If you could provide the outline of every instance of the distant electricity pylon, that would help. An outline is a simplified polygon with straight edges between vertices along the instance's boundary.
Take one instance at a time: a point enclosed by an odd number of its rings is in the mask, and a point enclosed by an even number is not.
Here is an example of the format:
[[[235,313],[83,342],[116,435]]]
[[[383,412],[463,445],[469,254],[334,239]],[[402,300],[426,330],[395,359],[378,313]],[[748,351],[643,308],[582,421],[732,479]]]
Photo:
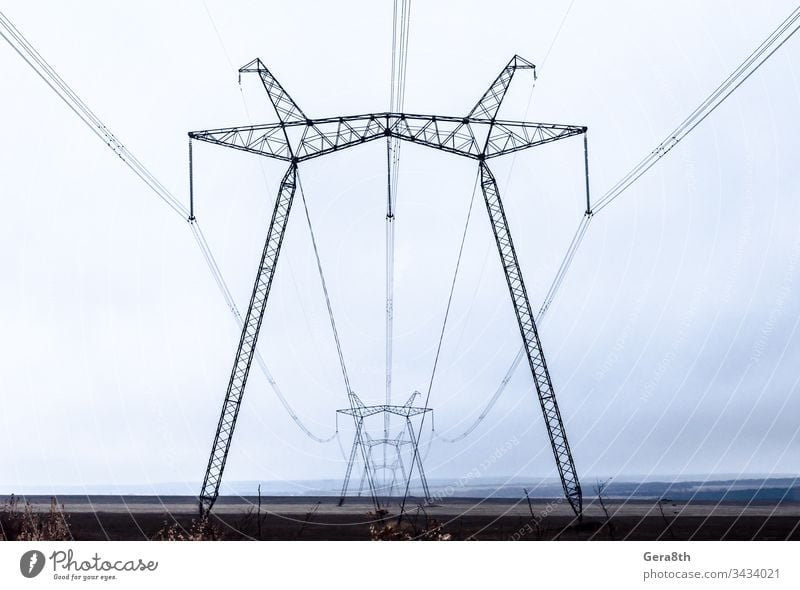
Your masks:
[[[403,448],[410,445],[412,452],[412,464],[416,465],[425,501],[429,502],[431,498],[419,450],[419,436],[415,434],[412,418],[433,412],[431,408],[414,406],[414,401],[421,394],[416,390],[403,405],[365,405],[355,393],[351,393],[351,408],[337,410],[338,414],[349,415],[354,418],[356,428],[353,443],[349,457],[339,502],[340,507],[345,501],[352,472],[360,450],[363,460],[363,468],[362,483],[359,489],[359,495],[363,487],[364,480],[368,481],[373,504],[376,510],[380,509],[379,490],[386,496],[391,496],[392,489],[396,481],[396,471],[400,470],[405,484],[410,480],[411,472],[406,472],[403,460]],[[371,416],[388,414],[400,417],[406,421],[398,437],[371,438],[365,430],[364,421]],[[371,452],[374,446],[381,446],[385,449],[391,447],[395,455],[392,463],[385,462],[377,466]],[[391,470],[393,474],[388,489],[378,490],[375,483],[376,477],[375,471],[378,467]]]
[[[387,112],[316,119],[308,118],[258,58],[240,69],[240,73],[257,73],[279,118],[278,123],[189,132],[190,139],[212,143],[288,162],[289,166],[282,178],[216,432],[199,499],[201,513],[209,512],[218,496],[222,477],[275,271],[298,181],[298,167],[301,162],[382,138],[395,138],[473,159],[478,162],[481,187],[515,312],[527,359],[534,381],[566,499],[578,516],[582,513],[582,492],[519,264],[496,181],[486,162],[493,158],[585,133],[587,127],[503,120],[495,118],[517,69],[535,70],[534,64],[514,55],[478,102],[466,116],[443,116]],[[358,421],[358,413],[345,371],[345,379],[354,420]],[[369,464],[365,446],[361,444],[364,463]]]

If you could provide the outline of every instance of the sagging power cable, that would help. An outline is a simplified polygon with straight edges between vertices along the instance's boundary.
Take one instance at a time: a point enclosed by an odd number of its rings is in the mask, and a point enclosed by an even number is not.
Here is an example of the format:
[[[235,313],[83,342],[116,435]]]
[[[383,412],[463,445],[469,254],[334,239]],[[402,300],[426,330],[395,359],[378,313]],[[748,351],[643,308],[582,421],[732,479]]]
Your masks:
[[[593,216],[590,212],[586,212],[582,217],[558,269],[557,273],[553,279],[536,316],[536,323],[540,327],[550,305],[558,292],[569,269],[576,253],[582,242]],[[437,438],[445,442],[454,443],[464,439],[476,429],[487,416],[494,406],[510,381],[519,365],[526,356],[524,347],[520,347],[512,363],[494,393],[473,423],[459,435],[451,438],[436,434]]]
[[[543,320],[569,269],[591,221],[593,217],[621,195],[702,122],[754,73],[782,46],[796,33],[800,26],[797,22],[800,17],[800,5],[692,112],[692,113],[652,151],[606,192],[584,216],[553,280],[536,318],[537,324]],[[437,437],[446,442],[456,442],[462,440],[474,430],[492,409],[509,382],[525,355],[525,349],[521,347],[492,397],[478,417],[464,432],[454,438]]]
[[[87,126],[95,134],[143,181],[174,211],[185,219],[190,215],[186,208],[125,146],[107,127],[27,40],[4,14],[0,11],[0,34],[31,68]]]
[[[472,213],[480,174],[480,170],[476,176],[469,204],[452,280],[446,306],[428,386],[425,399],[424,410],[421,415],[420,424],[416,438],[413,442],[413,457],[409,470],[401,506],[401,515],[403,514],[410,488],[410,484],[414,467],[417,461],[419,443],[422,433],[438,366],[444,338],[452,304],[455,289],[463,255],[469,223]]]
[[[196,219],[189,225],[210,272],[216,283],[229,309],[239,332],[243,327],[243,319],[216,261],[216,260]],[[312,432],[299,417],[283,393],[273,376],[260,352],[256,349],[254,358],[256,362],[269,384],[272,390],[292,420],[304,434],[314,441],[321,443],[331,442],[337,433],[327,437],[321,437]]]
[[[274,392],[279,399],[289,415],[301,431],[314,441],[322,443],[326,443],[336,438],[343,457],[346,461],[347,457],[342,448],[339,440],[338,420],[333,434],[323,439],[309,430],[296,414],[269,372],[263,359],[256,349],[256,360]],[[204,0],[203,4],[206,14],[213,29],[225,58],[232,70],[236,69],[233,65],[220,31],[208,6]],[[252,121],[249,108],[241,84],[241,75],[237,80],[240,99],[248,121]],[[218,284],[226,285],[222,293],[227,302],[230,298],[230,293],[216,264],[210,269],[216,280],[219,276]],[[265,188],[269,189],[269,185],[263,165],[259,166]],[[190,204],[193,200],[192,195],[191,158],[191,139],[189,152],[190,162]],[[318,265],[321,281],[325,284],[320,265]],[[312,235],[312,240],[314,239],[313,232],[309,221],[309,225]],[[240,321],[236,324],[242,329],[242,322]],[[193,206],[190,206],[190,210],[193,219]],[[237,308],[234,315],[240,315]]]
[[[345,362],[341,343],[336,323],[332,305],[324,274],[317,244],[316,236],[314,231],[302,182],[298,176],[301,199],[308,227],[315,259],[329,317],[331,327],[337,351],[341,371],[348,396],[352,393],[348,373]]]
[[[506,373],[500,385],[475,421],[461,434],[453,438],[443,437],[434,430],[432,436],[446,442],[452,443],[460,441],[473,432],[491,410],[510,380],[514,372],[524,356],[524,348],[521,347],[517,354],[511,367]],[[575,0],[571,0],[548,47],[541,64],[538,69],[539,75],[534,75],[534,80],[530,90],[523,119],[527,119],[531,106],[537,82],[562,31],[574,4]],[[591,207],[589,201],[588,154],[588,143],[584,132],[584,153],[586,180],[587,210],[579,225],[576,235],[580,230],[580,226],[591,219]],[[559,276],[563,276],[567,271],[560,268],[548,292],[551,301],[561,283]],[[516,152],[512,157],[508,175],[509,179],[516,163]],[[577,245],[570,244],[570,250],[577,250]],[[565,258],[571,261],[572,256],[568,254]],[[541,316],[536,317],[537,324]],[[563,261],[560,267],[564,267]],[[547,296],[545,302],[549,301]]]
[[[182,203],[136,158],[50,65],[4,14],[0,11],[0,34],[12,48],[89,129],[98,137],[163,201],[176,213],[190,222],[190,228],[207,265],[240,331],[242,328],[242,318],[218,265],[196,219],[193,219],[192,212]],[[269,370],[262,356],[256,351],[256,361],[273,391],[292,419],[309,438],[321,443],[331,441],[335,435],[327,438],[320,437],[310,431],[300,419],[289,404]]]
[[[800,26],[794,26],[800,17],[800,5],[709,95],[680,125],[679,125],[652,151],[614,185],[597,201],[594,211],[598,213],[619,196],[683,139],[715,110],[743,83],[754,73],[787,41],[793,36]]]

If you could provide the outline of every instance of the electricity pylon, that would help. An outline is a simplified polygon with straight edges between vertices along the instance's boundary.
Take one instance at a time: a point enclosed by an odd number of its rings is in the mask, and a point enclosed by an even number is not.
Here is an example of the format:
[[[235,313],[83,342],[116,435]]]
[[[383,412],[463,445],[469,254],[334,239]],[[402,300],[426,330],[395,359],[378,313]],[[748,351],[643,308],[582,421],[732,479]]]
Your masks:
[[[259,76],[278,117],[278,123],[235,127],[189,132],[190,139],[212,143],[288,162],[289,166],[281,181],[263,252],[224,401],[199,499],[201,513],[207,513],[217,499],[223,473],[283,239],[297,184],[298,165],[305,161],[382,138],[395,138],[476,160],[479,166],[482,190],[535,386],[566,499],[578,516],[582,513],[582,492],[535,323],[533,314],[496,182],[488,166],[489,159],[585,133],[588,128],[580,126],[500,120],[497,115],[516,70],[535,70],[534,64],[514,55],[467,116],[445,116],[387,112],[312,119],[307,117],[259,58],[240,69],[240,73],[254,73]]]
[[[420,437],[416,433],[411,419],[428,413],[432,413],[433,409],[412,405],[420,393],[415,391],[402,406],[385,404],[369,406],[365,405],[355,393],[351,393],[351,408],[337,410],[337,413],[352,416],[355,420],[355,434],[349,457],[339,503],[340,507],[345,501],[352,472],[360,450],[364,466],[361,490],[364,478],[368,481],[373,504],[376,510],[381,508],[379,495],[375,482],[375,474],[376,468],[372,454],[372,448],[379,445],[394,448],[396,457],[391,467],[397,466],[402,473],[404,482],[407,478],[402,456],[402,446],[411,445],[412,451],[412,460],[417,469],[424,496],[425,502],[429,502],[431,498],[418,446]],[[371,438],[364,428],[365,419],[375,415],[395,415],[406,419],[402,433],[396,438]],[[388,495],[390,496],[395,477],[393,473],[393,478]]]

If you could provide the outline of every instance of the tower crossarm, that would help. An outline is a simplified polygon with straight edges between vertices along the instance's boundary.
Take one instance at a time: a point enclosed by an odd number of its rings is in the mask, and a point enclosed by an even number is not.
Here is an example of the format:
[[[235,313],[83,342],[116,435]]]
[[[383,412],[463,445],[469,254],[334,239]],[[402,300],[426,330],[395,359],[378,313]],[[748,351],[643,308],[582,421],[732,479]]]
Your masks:
[[[411,417],[434,411],[430,408],[410,406],[386,405],[376,405],[374,406],[364,406],[352,408],[339,409],[336,413],[364,418],[374,415],[384,413],[388,413],[405,417]]]
[[[584,133],[587,129],[583,126],[500,120],[492,121],[474,118],[398,113],[377,113],[352,116],[234,127],[190,132],[189,136],[193,139],[216,144],[276,159],[291,161],[294,154],[298,161],[303,161],[385,137],[390,137],[475,159],[496,157]]]
[[[584,126],[496,121],[491,127],[486,144],[485,155],[487,159],[507,154],[585,133],[588,129]]]

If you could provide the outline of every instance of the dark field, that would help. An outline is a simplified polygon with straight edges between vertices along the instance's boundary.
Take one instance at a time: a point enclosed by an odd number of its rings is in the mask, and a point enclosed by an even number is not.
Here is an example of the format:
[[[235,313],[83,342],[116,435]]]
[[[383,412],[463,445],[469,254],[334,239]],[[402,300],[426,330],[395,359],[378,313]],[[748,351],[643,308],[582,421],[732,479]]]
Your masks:
[[[800,540],[800,502],[772,503],[703,502],[659,504],[655,501],[605,501],[608,517],[596,501],[585,506],[583,522],[578,523],[561,500],[532,500],[530,506],[525,500],[448,498],[434,505],[422,507],[412,501],[407,504],[405,517],[398,528],[396,517],[400,510],[396,504],[388,506],[389,516],[383,521],[376,519],[370,503],[361,498],[352,498],[341,508],[334,497],[263,497],[259,519],[256,498],[220,498],[214,509],[210,527],[198,527],[196,499],[184,496],[62,496],[57,499],[65,514],[70,534],[75,540],[140,540],[187,537],[191,535],[229,540],[367,540],[374,538],[410,537],[491,540]],[[32,511],[43,515],[50,511],[50,496],[28,496],[20,500],[30,502]]]

